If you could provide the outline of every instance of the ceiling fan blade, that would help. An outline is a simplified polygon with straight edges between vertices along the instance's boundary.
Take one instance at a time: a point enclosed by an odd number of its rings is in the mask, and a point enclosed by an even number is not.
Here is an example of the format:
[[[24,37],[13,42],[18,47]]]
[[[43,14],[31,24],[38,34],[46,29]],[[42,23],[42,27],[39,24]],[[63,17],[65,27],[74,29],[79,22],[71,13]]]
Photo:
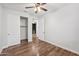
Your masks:
[[[48,10],[42,7],[39,8],[43,10],[45,11],[49,11]]]
[[[33,8],[33,6],[29,7],[24,7],[27,8]]]
[[[40,6],[40,3],[36,3],[35,6],[36,7]]]
[[[47,3],[41,3],[41,5],[45,5]]]
[[[39,5],[41,4],[39,3],[35,3]]]

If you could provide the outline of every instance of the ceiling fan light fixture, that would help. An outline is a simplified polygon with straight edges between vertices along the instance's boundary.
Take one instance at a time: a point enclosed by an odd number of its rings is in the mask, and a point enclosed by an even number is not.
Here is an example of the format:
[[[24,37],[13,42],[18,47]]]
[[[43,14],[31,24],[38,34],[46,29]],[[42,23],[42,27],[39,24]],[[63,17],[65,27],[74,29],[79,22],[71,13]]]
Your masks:
[[[34,11],[37,11],[37,8],[35,6]]]
[[[43,5],[47,4],[45,3],[34,3],[33,6],[28,7],[24,7],[28,9],[29,8],[34,8],[35,13],[37,13],[43,10],[44,11],[48,11]]]
[[[38,9],[39,13],[41,10],[39,5]]]

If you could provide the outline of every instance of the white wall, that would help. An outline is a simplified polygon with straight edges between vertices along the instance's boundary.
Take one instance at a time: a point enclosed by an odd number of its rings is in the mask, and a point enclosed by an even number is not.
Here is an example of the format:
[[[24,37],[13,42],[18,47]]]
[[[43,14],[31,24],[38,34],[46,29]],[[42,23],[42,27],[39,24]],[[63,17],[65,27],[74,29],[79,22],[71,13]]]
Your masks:
[[[5,14],[5,12],[2,5],[0,5],[0,49],[1,51],[4,46],[5,44],[6,46],[7,41],[7,37],[5,36],[6,32],[5,30],[6,30],[6,26],[5,23],[6,25],[6,21],[2,20],[5,18],[4,12]],[[6,38],[5,40],[3,39]],[[5,24],[5,28],[4,27]],[[4,35],[4,33],[5,33],[5,34]]]
[[[45,18],[45,40],[49,41],[58,45],[62,47],[70,49],[74,51],[79,52],[79,4],[69,4],[69,5],[62,8],[55,12],[52,12],[44,16]]]
[[[2,33],[1,29],[2,31],[1,27],[2,28],[1,24],[2,20],[1,22],[2,18],[2,6],[0,4],[0,50],[2,47],[2,43],[1,45],[2,41],[1,43],[2,39],[2,34],[1,36]]]
[[[44,32],[45,34],[44,29],[44,21],[45,23],[44,19],[45,21],[44,17],[40,18],[38,20],[38,33],[37,31],[39,39],[44,40]]]
[[[28,19],[28,41],[32,41],[32,17],[26,13],[13,10],[5,8],[3,8],[2,18],[1,22],[2,21],[1,25],[2,27],[2,31],[0,32],[2,32],[1,36],[2,34],[2,40],[0,39],[1,44],[0,42],[0,44],[2,47],[3,48],[8,47],[6,46],[14,45],[20,43],[20,16],[28,17],[29,21]]]
[[[14,13],[15,14],[9,13],[7,13],[7,20],[6,18],[7,22],[7,33],[8,45],[9,46],[13,45],[21,43],[20,42],[20,19],[18,15]]]

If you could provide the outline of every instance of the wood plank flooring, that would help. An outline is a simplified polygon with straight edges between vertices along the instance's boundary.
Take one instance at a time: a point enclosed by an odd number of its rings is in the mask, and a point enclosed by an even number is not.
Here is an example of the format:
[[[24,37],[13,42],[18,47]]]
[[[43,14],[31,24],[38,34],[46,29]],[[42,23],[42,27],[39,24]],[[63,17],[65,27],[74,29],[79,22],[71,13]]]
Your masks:
[[[79,56],[79,55],[74,53],[61,48],[51,44],[47,42],[42,41],[35,38],[32,39],[34,39],[33,42],[26,43],[22,44],[24,43],[16,45],[3,49],[2,54],[0,55],[5,56]]]

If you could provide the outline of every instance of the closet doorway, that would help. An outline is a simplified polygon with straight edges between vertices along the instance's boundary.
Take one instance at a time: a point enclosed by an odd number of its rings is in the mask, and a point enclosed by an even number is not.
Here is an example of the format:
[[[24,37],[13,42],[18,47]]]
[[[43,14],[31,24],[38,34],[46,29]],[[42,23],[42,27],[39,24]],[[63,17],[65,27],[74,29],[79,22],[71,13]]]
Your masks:
[[[32,34],[36,34],[36,23],[32,23]]]
[[[36,32],[37,28],[36,30],[37,24],[36,23],[32,23],[32,42],[34,42],[35,44],[37,35],[36,33],[37,31]]]
[[[22,44],[27,43],[28,43],[28,18],[26,17],[22,17],[21,15],[20,20],[20,39]]]

